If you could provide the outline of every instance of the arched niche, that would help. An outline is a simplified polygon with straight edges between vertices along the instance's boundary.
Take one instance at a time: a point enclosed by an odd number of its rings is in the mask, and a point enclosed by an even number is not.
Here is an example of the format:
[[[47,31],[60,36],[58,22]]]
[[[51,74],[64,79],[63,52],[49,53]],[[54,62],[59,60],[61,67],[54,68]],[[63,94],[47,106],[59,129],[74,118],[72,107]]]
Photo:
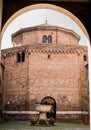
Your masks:
[[[56,119],[56,102],[54,98],[49,96],[46,96],[48,97],[44,97],[41,101],[41,104],[47,105],[51,105],[52,107],[51,111],[46,113],[47,118],[51,118],[51,117],[55,119]]]

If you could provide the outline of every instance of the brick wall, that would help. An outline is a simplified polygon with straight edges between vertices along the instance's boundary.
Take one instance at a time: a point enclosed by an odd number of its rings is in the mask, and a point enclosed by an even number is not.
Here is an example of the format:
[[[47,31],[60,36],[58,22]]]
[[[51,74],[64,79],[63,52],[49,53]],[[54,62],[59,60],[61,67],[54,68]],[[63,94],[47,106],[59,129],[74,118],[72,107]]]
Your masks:
[[[79,104],[78,105],[79,97],[79,76],[80,76],[79,73],[79,58],[77,54],[52,54],[50,55],[50,59],[48,59],[48,54],[42,54],[38,53],[40,54],[31,54],[29,57],[29,90],[30,108],[31,106],[31,100],[35,100],[39,102],[41,102],[41,101],[44,97],[49,96],[53,97],[56,101],[57,105],[57,110],[70,110],[77,109]]]
[[[56,103],[56,111],[79,111],[81,110],[80,101],[81,97],[84,96],[88,95],[87,69],[86,67],[88,63],[87,56],[87,47],[77,45],[80,38],[76,33],[71,30],[69,30],[62,28],[58,28],[54,26],[52,27],[38,26],[40,27],[32,27],[27,29],[23,29],[19,31],[12,35],[13,42],[15,47],[8,49],[2,51],[2,63],[3,63],[5,67],[4,72],[4,90],[3,103],[6,110],[11,111],[31,111],[35,111],[36,104],[41,103],[42,99],[46,97],[52,97]],[[50,44],[43,44],[42,42],[42,38],[44,35],[48,36],[52,35],[52,43]],[[25,59],[24,62],[20,61],[19,63],[17,59],[17,54],[19,53],[21,59],[22,53],[23,51],[25,55]],[[84,59],[84,55],[86,56]]]
[[[56,103],[56,110],[59,111],[63,110],[65,111],[76,110],[80,110],[79,101],[82,95],[87,95],[87,70],[85,66],[88,62],[83,60],[83,56],[85,52],[80,47],[80,49],[75,47],[75,49],[72,48],[72,46],[68,47],[64,46],[64,49],[59,47],[60,46],[54,45],[49,45],[51,46],[45,45],[40,45],[40,47],[39,48],[37,44],[30,47],[24,46],[24,49],[22,46],[21,52],[24,51],[25,53],[25,60],[26,61],[17,63],[17,54],[20,50],[21,46],[13,49],[6,50],[5,52],[3,51],[2,55],[6,54],[6,58],[3,58],[3,63],[5,67],[4,74],[4,105],[8,106],[7,109],[16,110],[35,110],[36,104],[41,102],[41,100],[45,97],[49,96],[55,99]],[[56,50],[59,48],[59,51]],[[16,52],[14,51],[17,50]]]
[[[15,110],[21,110],[22,108],[20,108],[20,103],[22,107],[23,103],[26,103],[26,92],[28,81],[28,61],[26,57],[26,62],[17,63],[17,55],[14,55],[14,56],[6,58],[4,61],[5,68],[4,75],[4,98],[3,102],[4,100],[4,104],[6,107],[6,109]],[[27,109],[25,108],[23,108],[23,110]]]

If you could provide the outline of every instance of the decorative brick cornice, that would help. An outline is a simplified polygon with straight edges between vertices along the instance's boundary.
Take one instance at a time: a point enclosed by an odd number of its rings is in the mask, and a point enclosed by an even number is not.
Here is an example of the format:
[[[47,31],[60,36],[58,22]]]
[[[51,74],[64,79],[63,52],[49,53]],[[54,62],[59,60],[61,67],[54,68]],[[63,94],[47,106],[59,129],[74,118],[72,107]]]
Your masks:
[[[69,45],[71,46],[67,45],[53,44],[31,44],[33,45],[28,45],[15,47],[7,49],[1,51],[2,58],[11,57],[12,57],[18,53],[19,51],[19,53],[24,52],[28,55],[30,55],[32,53],[40,53],[55,54],[61,54],[59,53],[64,54],[77,54],[79,55],[83,53],[84,52],[88,53],[87,52],[87,47],[85,46],[77,46]]]

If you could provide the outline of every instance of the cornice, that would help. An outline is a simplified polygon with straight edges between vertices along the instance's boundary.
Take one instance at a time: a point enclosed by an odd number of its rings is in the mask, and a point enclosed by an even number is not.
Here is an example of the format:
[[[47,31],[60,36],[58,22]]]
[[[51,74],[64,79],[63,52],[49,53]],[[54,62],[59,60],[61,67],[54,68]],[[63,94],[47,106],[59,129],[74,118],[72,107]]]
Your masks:
[[[28,45],[15,47],[7,49],[1,51],[1,55],[3,57],[1,58],[12,57],[18,53],[25,52],[27,56],[28,55],[35,53],[40,53],[55,54],[82,54],[83,52],[87,53],[87,47],[85,46],[77,46],[69,45],[71,46],[67,45],[53,44],[49,45],[51,44],[45,44],[47,45],[41,44],[31,44],[33,45]]]
[[[75,32],[72,30],[61,27],[53,25],[46,24],[42,24],[37,26],[25,28],[21,29],[18,31],[12,34],[12,39],[17,36],[21,34],[22,36],[22,33],[29,32],[39,31],[46,30],[44,31],[51,30],[59,31],[72,35],[79,40],[80,40],[80,36]]]

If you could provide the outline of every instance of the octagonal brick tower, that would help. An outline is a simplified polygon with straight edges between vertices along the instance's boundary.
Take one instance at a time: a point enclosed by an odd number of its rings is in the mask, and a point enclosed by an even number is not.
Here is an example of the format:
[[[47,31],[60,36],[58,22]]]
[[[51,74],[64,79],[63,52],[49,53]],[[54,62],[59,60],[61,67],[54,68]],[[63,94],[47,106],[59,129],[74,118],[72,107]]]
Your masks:
[[[81,97],[88,95],[87,64],[88,66],[87,53],[87,47],[79,45],[80,36],[73,31],[61,27],[50,25],[46,23],[41,25],[33,27],[22,29],[13,34],[12,35],[12,39],[13,47],[8,49],[2,50],[2,62],[5,68],[4,71],[4,90],[3,103],[6,109],[6,113],[12,116],[15,114],[14,118],[23,118],[21,119],[29,118],[32,116],[37,116],[37,112],[35,110],[36,104],[40,103],[44,104],[48,104],[53,106],[53,111],[52,116],[57,119],[61,118],[65,119],[65,114],[69,113],[68,114],[68,119],[79,119],[79,112],[81,109],[80,103]],[[47,119],[50,115],[47,112]],[[20,112],[17,114],[14,112],[16,111]],[[21,117],[22,110],[23,113]]]

